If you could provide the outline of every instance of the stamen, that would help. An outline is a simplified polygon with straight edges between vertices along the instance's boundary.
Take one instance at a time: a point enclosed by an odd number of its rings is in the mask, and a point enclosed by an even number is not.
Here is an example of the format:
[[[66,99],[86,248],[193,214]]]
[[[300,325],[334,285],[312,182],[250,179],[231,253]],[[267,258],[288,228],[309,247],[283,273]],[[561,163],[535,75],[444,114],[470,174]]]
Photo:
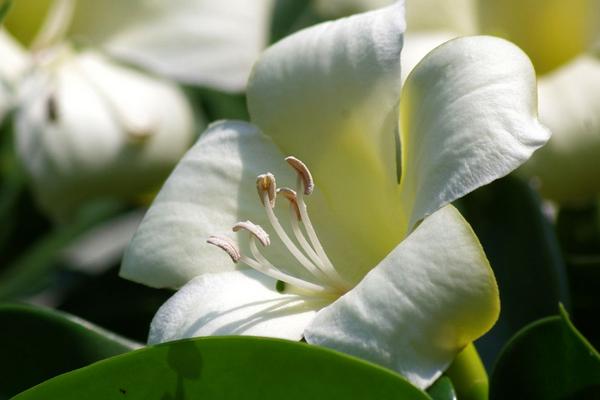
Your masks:
[[[312,193],[314,186],[310,172],[304,163],[294,157],[289,156],[286,160],[298,172],[297,183],[296,200],[299,212],[306,232],[312,245],[321,261],[320,267],[323,271],[336,285],[344,290],[349,290],[352,286],[348,284],[345,279],[341,277],[326,254],[313,226],[307,211],[307,207],[304,201],[304,194],[308,194]],[[296,166],[300,165],[303,172]],[[310,185],[310,190],[307,189],[307,185]],[[306,175],[309,178],[307,183]],[[304,190],[301,189],[304,185]]]
[[[277,280],[280,280],[303,289],[314,292],[320,292],[329,293],[333,291],[330,288],[310,282],[301,279],[281,271],[273,266],[260,252],[256,244],[256,241],[253,237],[250,241],[250,248],[253,256],[259,259],[258,261],[254,259],[245,256],[241,256],[240,261],[254,269]]]
[[[230,239],[226,237],[218,236],[211,236],[205,241],[208,243],[216,246],[220,248],[226,252],[231,258],[234,263],[237,263],[242,257],[238,248],[236,244]]]
[[[275,215],[268,199],[268,194],[265,190],[262,195],[263,197],[263,202],[266,213],[270,223],[280,239],[301,265],[320,281],[327,280],[327,276],[314,265],[298,248],[290,239]]]
[[[243,256],[234,241],[226,237],[212,236],[206,241],[226,251],[234,262],[240,262],[282,283],[277,289],[283,292],[285,284],[290,284],[293,292],[311,297],[327,295],[336,298],[349,289],[350,285],[341,277],[327,256],[318,238],[308,215],[307,207],[303,199],[305,195],[310,195],[314,189],[314,184],[311,173],[303,162],[291,156],[286,158],[287,163],[297,172],[297,191],[285,187],[277,189],[275,177],[270,172],[257,176],[256,185],[259,197],[272,227],[287,249],[307,272],[311,274],[308,279],[295,276],[271,264],[259,249],[258,242],[264,247],[270,246],[270,237],[262,227],[250,221],[242,221],[235,224],[232,229],[235,233],[244,230],[249,232],[250,238],[249,247],[253,257]],[[292,241],[276,216],[274,210],[276,199],[279,193],[289,201],[290,209],[291,225],[296,241]],[[300,227],[300,222],[304,225],[305,230]]]
[[[232,229],[235,233],[241,230],[246,230],[256,238],[265,247],[270,245],[270,239],[268,234],[264,230],[261,226],[255,224],[250,221],[242,221],[244,222],[239,222],[234,225]]]
[[[333,267],[321,246],[323,253],[323,258],[313,249],[306,239],[299,225],[299,221],[303,221],[302,216],[298,202],[298,197],[294,190],[285,187],[276,190],[278,194],[283,194],[290,202],[290,211],[294,213],[297,218],[292,217],[291,222],[292,230],[298,242],[319,270],[328,277],[328,282],[345,290],[349,286]],[[306,212],[306,206],[303,201],[303,206],[308,224],[318,244],[320,245],[318,239]],[[329,265],[325,264],[329,261]]]
[[[268,201],[271,207],[275,207],[276,193],[276,181],[274,175],[270,173],[258,175],[256,183],[258,194],[263,206],[266,206],[265,202],[265,198],[262,193],[266,193],[268,196]]]
[[[289,156],[285,158],[285,159],[291,167],[295,169],[299,176],[302,180],[304,184],[304,189],[303,191],[305,195],[310,195],[314,188],[314,182],[311,174],[309,170],[304,163],[295,157]]]
[[[285,187],[276,189],[278,190],[277,191],[278,196],[280,194],[284,196],[290,203],[291,210],[292,209],[295,213],[295,215],[297,220],[301,220],[301,215],[298,206],[296,192],[293,190],[289,188]]]

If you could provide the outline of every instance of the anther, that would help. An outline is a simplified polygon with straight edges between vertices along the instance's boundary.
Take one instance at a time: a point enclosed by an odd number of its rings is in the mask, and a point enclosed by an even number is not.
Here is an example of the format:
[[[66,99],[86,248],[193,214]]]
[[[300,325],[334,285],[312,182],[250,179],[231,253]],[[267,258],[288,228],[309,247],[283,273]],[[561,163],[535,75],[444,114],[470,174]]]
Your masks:
[[[298,204],[297,200],[297,196],[295,191],[289,188],[285,187],[282,188],[278,188],[277,191],[278,196],[280,194],[284,196],[290,203],[293,208],[296,215],[298,221],[302,220],[301,219],[301,215]]]
[[[301,178],[303,182],[304,186],[304,195],[310,195],[314,188],[314,182],[311,174],[309,170],[304,163],[295,157],[291,156],[284,158],[290,166],[295,169]]]
[[[230,239],[226,237],[218,236],[211,236],[205,241],[210,244],[211,244],[220,248],[228,254],[231,258],[234,263],[236,263],[240,260],[241,256],[240,252],[236,244]]]
[[[264,230],[261,226],[255,224],[250,221],[243,221],[235,224],[232,228],[233,232],[237,232],[241,230],[246,230],[251,234],[265,247],[270,245],[270,239],[268,234]]]
[[[265,206],[264,201],[263,193],[267,192],[269,201],[271,208],[275,207],[276,193],[276,181],[274,175],[270,173],[258,175],[256,183],[258,194],[263,206]]]

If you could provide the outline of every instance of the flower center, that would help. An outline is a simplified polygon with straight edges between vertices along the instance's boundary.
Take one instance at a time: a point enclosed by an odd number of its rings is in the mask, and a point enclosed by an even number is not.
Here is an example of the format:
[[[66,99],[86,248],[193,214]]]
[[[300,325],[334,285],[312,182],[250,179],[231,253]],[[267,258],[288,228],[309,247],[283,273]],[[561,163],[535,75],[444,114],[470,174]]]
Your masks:
[[[240,262],[279,281],[276,289],[280,291],[286,290],[289,285],[307,294],[339,296],[349,290],[350,286],[335,268],[325,252],[309,217],[304,197],[310,195],[314,189],[314,183],[311,173],[303,162],[291,156],[286,158],[287,163],[297,172],[296,191],[286,187],[277,188],[274,175],[270,173],[261,174],[257,178],[257,191],[271,227],[277,236],[298,263],[307,273],[307,278],[300,277],[280,266],[275,266],[260,252],[259,245],[266,247],[270,245],[270,237],[263,228],[249,221],[236,223],[232,228],[234,232],[245,230],[249,233],[250,241],[249,246],[252,256],[242,254],[237,246],[231,239],[221,236],[211,236],[207,242],[218,247],[227,252],[235,263]],[[296,240],[292,240],[284,229],[274,211],[276,200],[279,195],[285,198],[289,204],[290,227]]]

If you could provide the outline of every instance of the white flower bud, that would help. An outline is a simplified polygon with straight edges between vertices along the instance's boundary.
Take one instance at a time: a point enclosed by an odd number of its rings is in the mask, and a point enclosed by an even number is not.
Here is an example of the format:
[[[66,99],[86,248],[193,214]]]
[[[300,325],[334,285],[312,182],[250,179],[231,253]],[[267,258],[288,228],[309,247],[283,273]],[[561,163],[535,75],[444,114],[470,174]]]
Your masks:
[[[98,53],[89,51],[79,54],[64,48],[54,52],[49,60],[41,64],[25,80],[20,91],[16,120],[17,152],[32,180],[34,191],[41,206],[54,217],[65,218],[84,202],[98,198],[131,198],[147,192],[159,186],[188,147],[194,136],[194,118],[190,105],[181,90],[174,84],[114,63]]]

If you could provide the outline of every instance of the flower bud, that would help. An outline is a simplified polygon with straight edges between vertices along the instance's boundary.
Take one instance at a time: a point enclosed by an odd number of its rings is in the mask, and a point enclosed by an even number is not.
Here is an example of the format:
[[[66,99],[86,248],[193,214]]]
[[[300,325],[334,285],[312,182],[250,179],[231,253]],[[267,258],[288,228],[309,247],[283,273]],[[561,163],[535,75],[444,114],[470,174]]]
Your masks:
[[[159,186],[191,143],[195,130],[192,110],[182,91],[174,84],[117,64],[96,52],[88,51],[78,54],[67,48],[62,48],[44,55],[44,59],[24,81],[20,90],[16,120],[17,152],[32,181],[33,189],[42,208],[55,218],[64,219],[85,202],[101,198],[130,199],[150,191]]]

